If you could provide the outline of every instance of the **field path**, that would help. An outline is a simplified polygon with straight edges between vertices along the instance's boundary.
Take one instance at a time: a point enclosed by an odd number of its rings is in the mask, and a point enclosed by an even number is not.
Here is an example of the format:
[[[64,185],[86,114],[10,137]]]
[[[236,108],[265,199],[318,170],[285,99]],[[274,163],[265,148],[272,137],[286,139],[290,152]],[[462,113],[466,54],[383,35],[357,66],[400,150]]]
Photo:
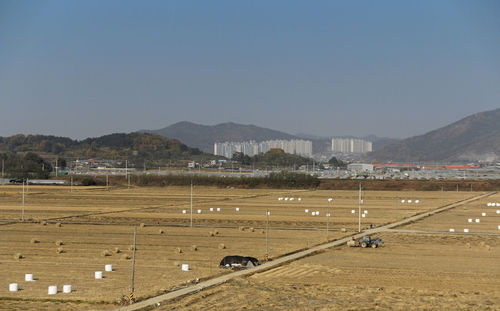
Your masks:
[[[339,246],[348,242],[352,237],[350,236],[331,242],[323,244],[276,259],[251,269],[238,271],[202,282],[189,287],[178,290],[152,298],[116,310],[127,311],[138,310],[155,305],[164,301],[180,297],[207,289],[224,283],[234,278],[247,276],[275,268],[287,263],[315,254],[329,248]],[[498,193],[496,192],[491,192],[468,199],[460,201],[440,207],[430,211],[422,213],[385,225],[362,232],[354,235],[355,239],[360,238],[365,235],[369,235],[387,231],[394,228],[414,222],[433,215],[483,198]]]

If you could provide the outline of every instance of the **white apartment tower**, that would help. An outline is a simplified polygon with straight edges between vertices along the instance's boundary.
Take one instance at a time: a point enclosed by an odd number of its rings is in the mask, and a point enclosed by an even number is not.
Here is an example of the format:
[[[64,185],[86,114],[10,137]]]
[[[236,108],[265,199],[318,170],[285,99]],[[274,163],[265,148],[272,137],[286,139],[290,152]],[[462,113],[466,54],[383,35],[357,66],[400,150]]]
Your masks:
[[[348,138],[332,138],[331,151],[335,152],[346,153],[364,153],[372,151],[372,142],[360,139]]]
[[[236,142],[230,142],[214,143],[214,155],[219,155],[227,158],[231,158],[235,152],[241,152],[246,155],[253,156],[261,153],[265,153],[274,148],[282,149],[285,153],[295,154],[308,157],[312,156],[312,142],[304,140],[270,140],[257,143],[256,141]]]

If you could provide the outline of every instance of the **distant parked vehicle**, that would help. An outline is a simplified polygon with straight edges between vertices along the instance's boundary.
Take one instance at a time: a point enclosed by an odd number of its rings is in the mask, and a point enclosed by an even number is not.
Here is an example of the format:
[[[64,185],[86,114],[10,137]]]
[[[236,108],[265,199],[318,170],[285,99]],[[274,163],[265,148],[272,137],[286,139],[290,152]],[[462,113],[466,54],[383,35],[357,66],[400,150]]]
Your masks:
[[[20,178],[22,179],[10,179],[9,182],[15,184],[23,184],[21,183],[28,181],[25,179]]]

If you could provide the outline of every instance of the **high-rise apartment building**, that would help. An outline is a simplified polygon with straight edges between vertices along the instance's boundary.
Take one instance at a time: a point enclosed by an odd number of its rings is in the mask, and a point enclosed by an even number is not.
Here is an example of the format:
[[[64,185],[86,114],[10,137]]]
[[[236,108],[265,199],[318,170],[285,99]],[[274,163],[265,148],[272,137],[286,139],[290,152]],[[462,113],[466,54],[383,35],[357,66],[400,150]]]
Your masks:
[[[214,143],[214,154],[223,156],[229,158],[231,158],[235,152],[241,152],[246,155],[253,156],[261,153],[265,153],[274,148],[282,149],[285,153],[295,154],[308,157],[312,156],[312,142],[304,140],[270,140],[257,143],[256,141],[236,142],[232,142]]]
[[[346,153],[364,153],[372,151],[372,142],[360,139],[348,138],[332,138],[331,151],[335,152]]]

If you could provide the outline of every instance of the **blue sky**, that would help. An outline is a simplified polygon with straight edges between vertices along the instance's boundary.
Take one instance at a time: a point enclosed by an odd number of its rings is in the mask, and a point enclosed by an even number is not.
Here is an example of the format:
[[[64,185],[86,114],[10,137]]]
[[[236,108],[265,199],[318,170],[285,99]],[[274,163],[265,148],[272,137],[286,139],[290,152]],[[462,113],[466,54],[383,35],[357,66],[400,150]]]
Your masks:
[[[308,133],[323,136],[351,135],[360,136],[371,134],[401,138],[425,133],[471,114],[500,107],[500,1],[139,1],[50,1],[0,0],[0,137],[20,133],[37,133],[80,138],[145,129],[156,129],[184,120],[205,124],[214,124],[230,121],[267,127],[292,133]]]

